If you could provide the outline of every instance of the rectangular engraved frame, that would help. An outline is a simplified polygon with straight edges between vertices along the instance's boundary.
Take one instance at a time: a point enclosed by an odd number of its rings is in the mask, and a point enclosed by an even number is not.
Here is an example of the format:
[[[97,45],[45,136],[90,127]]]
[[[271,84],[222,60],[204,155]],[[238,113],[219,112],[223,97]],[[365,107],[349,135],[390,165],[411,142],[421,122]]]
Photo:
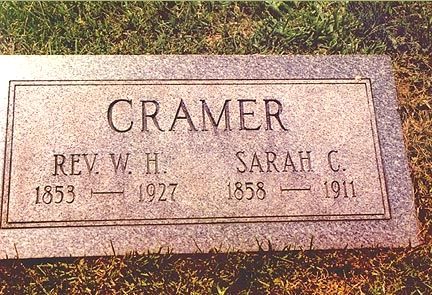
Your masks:
[[[391,215],[383,166],[381,156],[373,98],[371,83],[370,79],[320,79],[278,80],[254,79],[249,81],[244,79],[234,80],[193,80],[189,79],[184,81],[180,80],[64,80],[60,81],[50,80],[36,80],[30,81],[10,80],[9,85],[9,93],[5,155],[0,222],[0,228],[31,228],[74,227],[135,225],[161,225],[239,223],[274,222],[305,221],[343,221],[366,220],[385,220],[390,219]],[[197,218],[186,218],[129,219],[83,220],[57,221],[27,221],[11,222],[8,218],[9,213],[10,175],[13,168],[13,143],[15,100],[15,88],[21,86],[43,86],[74,85],[78,86],[93,85],[144,85],[161,85],[169,83],[183,83],[203,85],[204,86],[212,83],[225,84],[239,84],[253,81],[260,81],[260,83],[270,84],[274,83],[285,84],[364,84],[371,123],[370,128],[374,143],[376,165],[381,186],[382,211],[375,214],[354,214],[302,215],[256,216],[226,216],[212,217],[204,216]]]

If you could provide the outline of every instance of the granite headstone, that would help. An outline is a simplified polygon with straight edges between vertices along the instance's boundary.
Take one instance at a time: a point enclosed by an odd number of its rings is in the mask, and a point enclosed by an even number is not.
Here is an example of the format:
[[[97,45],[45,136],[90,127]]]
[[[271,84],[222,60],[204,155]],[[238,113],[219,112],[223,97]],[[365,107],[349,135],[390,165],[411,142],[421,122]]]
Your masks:
[[[27,56],[0,56],[0,103],[1,179],[0,258],[11,258],[124,254],[130,251],[166,251],[189,253],[216,248],[220,251],[257,250],[258,244],[270,242],[274,249],[401,247],[420,243],[409,169],[403,141],[390,58],[383,56]]]

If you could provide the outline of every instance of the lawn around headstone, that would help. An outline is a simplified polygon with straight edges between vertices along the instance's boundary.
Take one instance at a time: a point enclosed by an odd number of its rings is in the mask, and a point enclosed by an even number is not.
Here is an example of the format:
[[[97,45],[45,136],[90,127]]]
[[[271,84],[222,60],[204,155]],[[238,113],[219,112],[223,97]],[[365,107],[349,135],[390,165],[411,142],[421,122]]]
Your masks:
[[[421,226],[422,245],[403,249],[315,250],[272,252],[272,244],[258,242],[255,249],[259,252],[202,253],[192,255],[131,253],[125,256],[58,259],[9,260],[0,262],[0,293],[47,293],[52,294],[75,293],[122,293],[267,294],[329,293],[354,294],[426,294],[431,292],[432,260],[431,236],[432,230],[432,170],[431,166],[432,136],[432,80],[432,7],[431,3],[303,3],[266,2],[248,3],[173,2],[153,3],[87,3],[83,2],[45,3],[22,3],[2,2],[0,6],[0,53],[5,54],[272,54],[388,54],[392,59],[403,130],[414,185],[416,208]]]

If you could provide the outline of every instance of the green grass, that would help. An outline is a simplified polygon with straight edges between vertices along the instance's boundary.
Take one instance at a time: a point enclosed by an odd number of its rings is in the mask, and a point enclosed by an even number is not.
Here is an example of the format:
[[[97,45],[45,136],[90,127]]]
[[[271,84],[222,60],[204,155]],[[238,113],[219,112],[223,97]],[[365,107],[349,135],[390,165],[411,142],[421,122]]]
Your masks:
[[[395,73],[403,127],[415,188],[416,205],[425,243],[417,248],[405,249],[377,249],[321,251],[271,252],[180,255],[144,255],[132,254],[125,256],[67,259],[15,260],[0,262],[0,293],[9,294],[35,293],[46,294],[80,293],[216,294],[432,294],[432,56],[432,3],[363,2],[355,3],[312,3],[271,1],[247,3],[217,2],[168,2],[134,3],[84,2],[74,3],[0,2],[0,53],[5,54],[387,54],[392,57]]]
[[[425,51],[430,50],[431,38],[430,4],[417,4],[403,5],[397,4],[367,3],[350,4],[342,3],[308,3],[294,2],[286,3],[273,1],[269,3],[227,3],[199,2],[135,3],[131,2],[119,3],[38,3],[3,3],[0,18],[1,49],[4,53],[17,54],[194,54],[198,53],[213,54],[252,54],[263,53],[270,54],[307,53],[328,54],[381,53],[398,50],[413,45]]]

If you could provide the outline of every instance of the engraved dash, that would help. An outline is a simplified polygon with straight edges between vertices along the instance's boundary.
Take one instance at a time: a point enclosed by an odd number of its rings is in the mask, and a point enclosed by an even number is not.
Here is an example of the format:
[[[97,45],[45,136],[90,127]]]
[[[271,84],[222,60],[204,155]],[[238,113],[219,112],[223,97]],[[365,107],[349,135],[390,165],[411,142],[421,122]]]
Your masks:
[[[311,186],[303,188],[282,188],[282,185],[280,188],[281,192],[299,191],[309,191],[311,190]]]
[[[96,195],[105,195],[120,194],[124,195],[124,190],[120,191],[93,191],[93,189],[91,189],[91,196]]]

